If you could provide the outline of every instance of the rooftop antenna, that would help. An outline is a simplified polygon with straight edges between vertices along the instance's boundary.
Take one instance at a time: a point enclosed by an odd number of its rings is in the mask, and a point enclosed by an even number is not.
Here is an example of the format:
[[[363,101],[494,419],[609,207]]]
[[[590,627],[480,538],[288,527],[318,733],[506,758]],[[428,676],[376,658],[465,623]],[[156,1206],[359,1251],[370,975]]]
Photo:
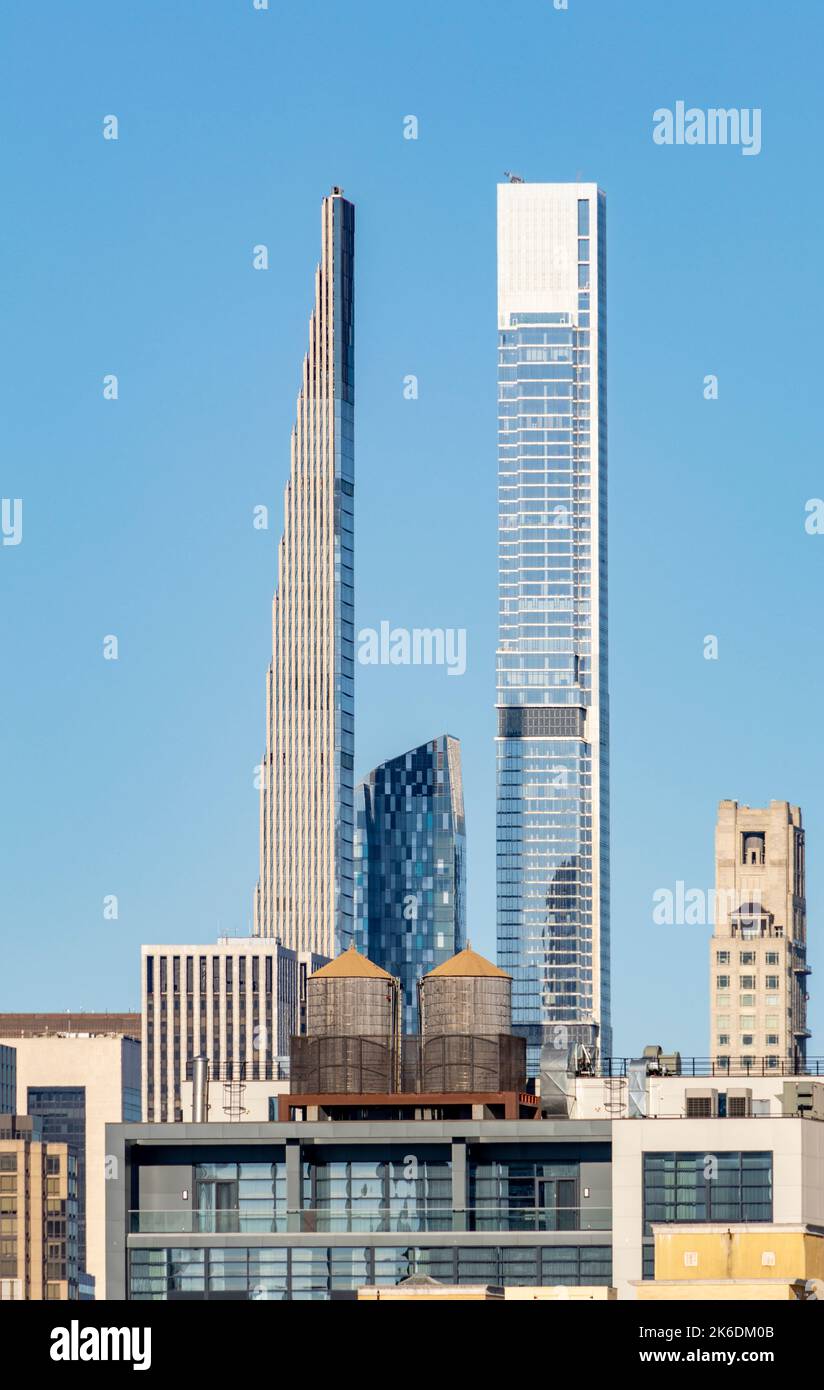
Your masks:
[[[509,171],[504,171],[505,176],[509,181],[511,183],[524,183],[523,177],[516,173]]]

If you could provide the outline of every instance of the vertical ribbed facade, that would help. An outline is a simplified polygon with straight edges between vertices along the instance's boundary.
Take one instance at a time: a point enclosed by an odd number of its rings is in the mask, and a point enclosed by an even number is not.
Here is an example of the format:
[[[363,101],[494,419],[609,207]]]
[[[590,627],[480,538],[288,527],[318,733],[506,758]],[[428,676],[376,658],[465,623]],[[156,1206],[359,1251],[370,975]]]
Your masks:
[[[375,768],[356,788],[355,905],[358,947],[371,961],[401,981],[404,1032],[418,1032],[417,980],[464,948],[466,937],[465,820],[459,740],[444,734]]]
[[[497,855],[499,963],[512,975],[514,1030],[527,1037],[529,1072],[536,1071],[542,1043],[580,1042],[610,1052],[607,596],[606,285],[605,198],[595,184],[531,184],[518,181],[498,187],[499,465],[499,634],[497,660]]]
[[[354,208],[335,188],[322,205],[322,249],[291,448],[291,468],[284,501],[284,527],[278,553],[277,587],[273,607],[273,657],[267,676],[266,747],[261,776],[260,825],[260,875],[255,897],[254,934],[278,938],[291,949],[333,956],[352,939],[354,597],[353,586],[354,496],[354,341],[353,296]]]

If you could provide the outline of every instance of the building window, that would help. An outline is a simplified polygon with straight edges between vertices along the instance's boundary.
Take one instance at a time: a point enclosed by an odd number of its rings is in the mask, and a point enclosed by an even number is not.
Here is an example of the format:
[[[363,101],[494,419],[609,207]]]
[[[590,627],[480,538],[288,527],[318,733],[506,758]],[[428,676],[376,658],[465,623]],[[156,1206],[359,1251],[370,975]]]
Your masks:
[[[730,951],[716,951],[716,960],[718,965],[729,965],[730,961]]]
[[[132,1300],[226,1297],[281,1301],[323,1300],[334,1290],[352,1290],[363,1284],[394,1285],[412,1276],[427,1276],[446,1283],[512,1285],[610,1285],[612,1278],[611,1246],[607,1244],[596,1246],[500,1246],[418,1248],[408,1245],[381,1247],[279,1247],[207,1249],[156,1248],[134,1249],[129,1252],[129,1287]]]
[[[470,1151],[468,1169],[469,1228],[479,1230],[580,1230],[579,1166],[578,1162],[560,1163],[552,1159],[511,1158],[491,1159],[484,1154],[474,1155]]]
[[[643,1157],[645,1234],[650,1235],[652,1222],[768,1222],[772,1220],[772,1152],[665,1153],[645,1153]]]
[[[775,975],[767,975],[765,981],[766,990],[777,990],[779,987],[779,977]]]
[[[718,975],[716,978],[716,988],[719,990],[725,990],[730,988],[730,977],[727,975]]]
[[[195,1179],[195,1201],[197,1216],[197,1230],[203,1232],[229,1233],[250,1231],[274,1232],[280,1229],[278,1218],[286,1211],[286,1186],[285,1163],[214,1163],[197,1165]]]
[[[393,1156],[354,1160],[327,1158],[305,1160],[303,1164],[303,1229],[316,1231],[383,1230],[413,1231],[450,1229],[452,1218],[451,1161],[445,1157],[419,1157],[406,1151]]]
[[[86,1087],[27,1087],[27,1114],[41,1118],[43,1140],[50,1143],[64,1143],[68,1146],[69,1167],[76,1175],[77,1192],[79,1199],[77,1210],[77,1260],[81,1268],[85,1268],[86,1246]],[[47,1190],[55,1195],[59,1192],[60,1177],[52,1176],[46,1178]],[[61,1165],[58,1159],[57,1167],[49,1169],[53,1173],[60,1173]]]

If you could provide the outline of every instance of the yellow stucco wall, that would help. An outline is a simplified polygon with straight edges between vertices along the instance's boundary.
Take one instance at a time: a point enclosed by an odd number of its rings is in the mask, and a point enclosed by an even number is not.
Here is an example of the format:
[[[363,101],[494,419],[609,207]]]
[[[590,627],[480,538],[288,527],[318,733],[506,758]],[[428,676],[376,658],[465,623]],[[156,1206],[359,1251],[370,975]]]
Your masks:
[[[752,1227],[746,1230],[696,1230],[693,1226],[687,1230],[671,1229],[655,1233],[655,1279],[683,1281],[698,1280],[792,1280],[824,1277],[824,1238],[802,1231],[784,1231],[779,1228],[767,1226],[760,1229]],[[686,1263],[685,1257],[696,1256],[697,1262]],[[764,1255],[773,1258],[767,1264]]]
[[[650,1281],[633,1283],[637,1301],[794,1301],[796,1296],[789,1282],[757,1279],[749,1281],[721,1282],[685,1280],[662,1284]]]

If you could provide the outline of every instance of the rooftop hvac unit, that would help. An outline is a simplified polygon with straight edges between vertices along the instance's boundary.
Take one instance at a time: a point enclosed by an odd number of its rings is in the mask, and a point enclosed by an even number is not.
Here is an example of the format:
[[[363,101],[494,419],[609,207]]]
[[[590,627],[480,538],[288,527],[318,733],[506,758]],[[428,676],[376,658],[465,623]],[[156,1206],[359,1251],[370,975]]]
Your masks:
[[[680,1053],[676,1052],[671,1054],[661,1054],[658,1060],[660,1069],[662,1075],[671,1075],[680,1076],[681,1072],[681,1057]]]
[[[784,1115],[799,1115],[824,1120],[824,1083],[806,1080],[788,1080],[784,1082],[782,1107]]]
[[[687,1118],[714,1118],[718,1116],[718,1093],[716,1089],[698,1089],[685,1091],[685,1113]]]
[[[728,1089],[726,1100],[726,1112],[727,1118],[743,1118],[753,1116],[752,1090],[748,1088]]]

